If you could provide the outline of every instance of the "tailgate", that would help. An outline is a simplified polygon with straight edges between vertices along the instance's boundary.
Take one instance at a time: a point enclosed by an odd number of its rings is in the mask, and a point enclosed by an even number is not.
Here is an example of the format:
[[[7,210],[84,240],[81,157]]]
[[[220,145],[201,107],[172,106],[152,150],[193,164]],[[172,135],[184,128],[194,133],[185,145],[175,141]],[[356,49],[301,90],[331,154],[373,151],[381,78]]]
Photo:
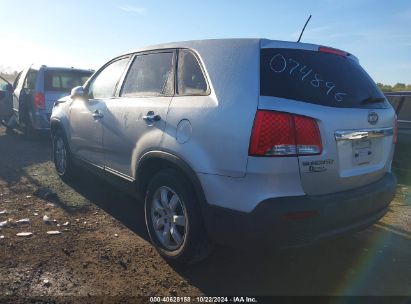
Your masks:
[[[45,106],[47,114],[52,112],[53,105],[56,101],[65,96],[69,95],[70,94],[66,92],[52,91],[46,91],[45,94]]]
[[[383,177],[385,173],[390,171],[393,152],[393,123],[394,113],[392,109],[378,110],[372,112],[362,109],[341,109],[337,111],[325,111],[316,117],[320,130],[324,149],[322,154],[318,156],[299,156],[299,163],[301,179],[304,191],[308,194],[323,194],[342,191],[359,187],[372,183]],[[370,114],[379,116],[379,123],[371,127],[367,118]]]
[[[360,187],[371,183],[383,177],[385,173],[390,171],[394,148],[393,141],[393,130],[394,112],[392,108],[371,110],[367,109],[346,109],[327,107],[283,99],[260,96],[259,109],[287,112],[314,118],[319,127],[323,149],[321,155],[298,156],[301,182],[304,192],[309,195],[317,195],[343,191]],[[379,118],[377,123],[372,126],[368,123],[368,117],[370,113],[377,114]]]

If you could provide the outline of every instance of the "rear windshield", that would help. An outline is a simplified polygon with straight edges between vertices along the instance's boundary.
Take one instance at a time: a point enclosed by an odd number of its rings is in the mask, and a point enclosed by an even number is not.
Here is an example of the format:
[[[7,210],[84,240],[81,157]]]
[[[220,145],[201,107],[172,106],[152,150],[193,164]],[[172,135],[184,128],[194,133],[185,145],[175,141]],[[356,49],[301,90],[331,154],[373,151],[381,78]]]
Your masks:
[[[83,85],[90,76],[91,76],[92,72],[84,71],[68,71],[50,70],[45,72],[45,76],[44,80],[45,90],[52,91],[60,91],[69,92],[74,87]]]
[[[384,108],[389,106],[387,101],[380,101],[385,98],[383,94],[379,89],[374,82],[361,66],[353,60],[343,56],[315,51],[291,49],[261,49],[260,70],[260,95],[285,98],[326,106],[348,108],[356,107],[367,108]]]

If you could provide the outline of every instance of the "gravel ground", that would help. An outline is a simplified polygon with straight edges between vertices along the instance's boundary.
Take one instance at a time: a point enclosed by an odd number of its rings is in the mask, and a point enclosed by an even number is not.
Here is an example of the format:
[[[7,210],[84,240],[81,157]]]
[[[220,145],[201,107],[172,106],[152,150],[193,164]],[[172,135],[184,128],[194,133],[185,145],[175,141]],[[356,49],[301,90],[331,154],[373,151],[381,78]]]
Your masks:
[[[0,296],[33,297],[47,296],[61,300],[73,295],[77,302],[88,297],[122,297],[139,296],[262,295],[396,295],[411,296],[411,183],[405,178],[401,178],[396,197],[388,213],[379,223],[360,233],[304,248],[271,252],[257,252],[252,247],[245,250],[217,247],[209,258],[203,262],[186,269],[174,269],[164,262],[149,243],[145,227],[142,204],[85,171],[77,180],[69,185],[62,182],[55,173],[50,159],[51,147],[47,134],[33,141],[18,133],[6,136],[1,126],[0,131],[0,223],[0,274]],[[56,230],[62,233],[52,236],[46,232]],[[32,232],[31,236],[16,236],[22,232]],[[22,219],[29,219],[29,223],[15,222]]]

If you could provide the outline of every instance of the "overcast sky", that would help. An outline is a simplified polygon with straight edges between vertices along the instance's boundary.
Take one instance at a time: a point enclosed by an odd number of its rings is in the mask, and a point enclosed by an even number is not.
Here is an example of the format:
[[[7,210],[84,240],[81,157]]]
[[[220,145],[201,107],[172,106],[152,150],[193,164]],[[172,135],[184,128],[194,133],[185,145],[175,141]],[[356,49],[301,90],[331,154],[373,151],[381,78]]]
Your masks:
[[[0,0],[0,66],[20,70],[32,62],[50,65],[71,66],[96,69],[111,58],[128,50],[147,45],[175,41],[212,38],[234,38],[241,37],[264,38],[295,41],[309,14],[313,16],[301,41],[331,46],[345,50],[359,57],[361,63],[376,81],[388,84],[399,82],[411,83],[411,1],[351,0],[273,1],[226,1],[222,0],[210,1],[143,1],[119,0],[115,1],[81,0],[53,0]]]

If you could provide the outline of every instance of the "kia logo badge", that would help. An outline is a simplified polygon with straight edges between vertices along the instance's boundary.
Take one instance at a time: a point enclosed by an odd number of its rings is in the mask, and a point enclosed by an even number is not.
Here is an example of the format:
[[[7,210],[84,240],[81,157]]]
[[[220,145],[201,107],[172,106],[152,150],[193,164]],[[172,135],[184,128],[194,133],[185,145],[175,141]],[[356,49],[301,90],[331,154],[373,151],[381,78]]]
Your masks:
[[[373,112],[370,112],[368,115],[368,121],[371,125],[375,125],[378,121],[379,118],[377,113]]]

